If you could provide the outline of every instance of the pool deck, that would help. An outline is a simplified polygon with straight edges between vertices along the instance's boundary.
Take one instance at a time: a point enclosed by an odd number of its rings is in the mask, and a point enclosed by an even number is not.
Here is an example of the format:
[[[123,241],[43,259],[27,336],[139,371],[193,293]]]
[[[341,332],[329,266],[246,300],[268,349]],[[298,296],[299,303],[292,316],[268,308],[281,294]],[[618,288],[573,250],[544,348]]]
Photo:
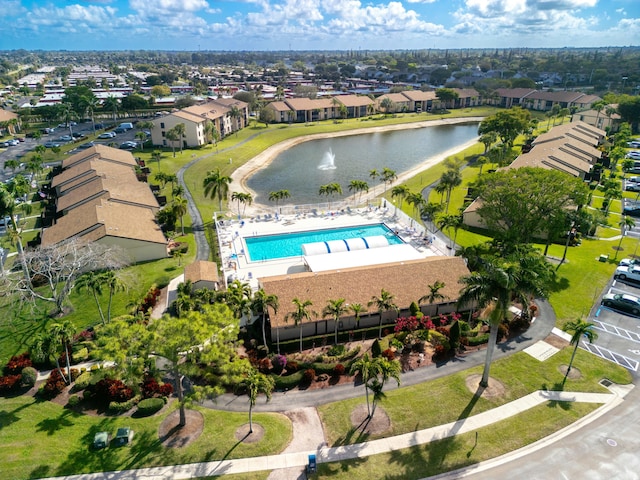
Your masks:
[[[296,273],[307,271],[304,263],[303,256],[272,260],[251,261],[245,253],[246,245],[244,239],[248,237],[275,234],[282,234],[321,229],[359,226],[383,223],[400,237],[404,242],[413,246],[420,255],[425,257],[437,255],[444,256],[453,254],[442,241],[426,231],[421,225],[411,226],[412,221],[403,215],[399,215],[395,208],[363,207],[363,208],[329,212],[312,211],[293,215],[263,215],[238,219],[224,218],[216,223],[219,245],[222,271],[225,282],[236,280],[249,283],[254,291],[258,289],[258,278],[263,277]]]

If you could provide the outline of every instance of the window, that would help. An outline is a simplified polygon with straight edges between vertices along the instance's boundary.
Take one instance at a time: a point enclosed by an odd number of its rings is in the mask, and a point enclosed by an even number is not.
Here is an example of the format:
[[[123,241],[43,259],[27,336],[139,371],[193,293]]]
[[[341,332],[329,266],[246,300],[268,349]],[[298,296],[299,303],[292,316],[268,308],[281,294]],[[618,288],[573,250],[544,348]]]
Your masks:
[[[161,122],[160,125],[163,130],[165,127],[165,126],[164,122]]]

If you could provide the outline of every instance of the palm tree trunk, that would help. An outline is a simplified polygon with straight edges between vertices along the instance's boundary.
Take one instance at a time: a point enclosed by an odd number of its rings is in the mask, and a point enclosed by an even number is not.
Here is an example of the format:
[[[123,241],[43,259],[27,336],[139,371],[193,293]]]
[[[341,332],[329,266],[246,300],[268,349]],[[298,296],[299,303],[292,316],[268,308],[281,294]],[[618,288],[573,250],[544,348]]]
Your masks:
[[[110,287],[109,292],[109,298],[107,310],[107,321],[110,322],[111,316],[111,311],[112,301],[114,293],[114,289]]]
[[[94,299],[96,303],[101,320],[104,326],[106,324],[104,314],[100,305],[96,290],[94,289],[92,289]]]
[[[249,434],[251,434],[253,433],[252,424],[252,410],[253,406],[251,402],[250,401],[249,414]]]
[[[263,312],[262,319],[262,327],[263,343],[265,347],[267,346],[266,335],[266,330],[265,326],[266,322],[266,317],[264,313]]]
[[[382,313],[380,313],[379,329],[379,333],[378,338],[382,338],[382,334],[381,336],[382,330]]]
[[[367,383],[365,381],[365,391],[367,408],[368,414],[367,418],[370,418],[372,415],[369,398],[369,391]]]
[[[276,326],[277,345],[277,351],[279,355],[280,353],[280,343],[279,332],[279,328],[280,327]]]
[[[498,325],[490,324],[490,334],[488,343],[483,374],[481,379],[480,386],[485,388],[488,387],[489,376],[493,353],[495,349],[497,342],[498,329]]]
[[[568,368],[564,378],[566,379],[572,367],[572,364],[577,351],[579,344],[579,340],[574,347]]]
[[[70,384],[72,380],[71,381],[71,376],[70,369],[71,371],[70,360],[68,345],[68,342],[64,341],[65,349],[66,364],[67,374],[67,383]]]

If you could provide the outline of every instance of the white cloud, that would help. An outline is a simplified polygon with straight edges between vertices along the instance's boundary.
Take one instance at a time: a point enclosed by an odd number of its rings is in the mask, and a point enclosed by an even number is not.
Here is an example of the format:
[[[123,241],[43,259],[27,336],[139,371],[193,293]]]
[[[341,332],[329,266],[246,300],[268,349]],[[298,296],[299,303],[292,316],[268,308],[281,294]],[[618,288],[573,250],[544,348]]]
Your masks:
[[[202,0],[130,0],[130,7],[134,10],[138,11],[159,10],[165,12],[181,12],[186,11],[191,12],[209,9],[208,1]]]
[[[433,3],[437,0],[407,0],[409,4],[410,3],[421,3],[428,4]]]

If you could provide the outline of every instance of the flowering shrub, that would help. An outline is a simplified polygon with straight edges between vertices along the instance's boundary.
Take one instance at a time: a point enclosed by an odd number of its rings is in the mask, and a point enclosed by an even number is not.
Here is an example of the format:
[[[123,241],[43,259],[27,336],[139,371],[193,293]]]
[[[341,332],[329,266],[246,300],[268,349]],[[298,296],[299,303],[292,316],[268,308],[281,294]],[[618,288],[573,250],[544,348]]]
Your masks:
[[[141,386],[141,391],[143,398],[147,399],[148,398],[152,398],[158,396],[160,391],[160,386],[156,379],[146,375]]]
[[[383,357],[391,361],[392,360],[394,360],[395,356],[395,352],[391,349],[387,349],[382,352],[382,357]]]
[[[32,367],[33,365],[28,352],[23,354],[11,357],[6,365],[3,370],[4,375],[11,375],[20,374],[25,367]]]
[[[414,315],[409,317],[400,317],[396,320],[396,324],[394,328],[394,332],[398,332],[403,331],[411,332],[417,330],[420,324],[419,320]]]
[[[96,398],[100,399],[106,403],[115,402],[125,402],[131,399],[134,395],[133,390],[125,385],[121,380],[105,378],[96,383],[94,389]]]
[[[0,377],[0,392],[8,392],[16,388],[20,385],[21,375],[19,374],[11,374],[13,375],[8,375]]]
[[[310,368],[306,370],[305,369],[303,376],[303,380],[308,383],[309,383],[315,379],[316,373],[314,369]]]
[[[440,358],[444,356],[446,354],[447,350],[444,345],[439,344],[435,346],[435,349],[434,356]]]
[[[443,335],[448,338],[450,334],[449,328],[447,327],[436,327],[436,329],[435,330]]]
[[[346,369],[344,365],[342,364],[336,364],[334,368],[333,369],[333,374],[336,376],[341,376],[345,374]]]
[[[298,362],[294,361],[289,361],[286,366],[287,372],[292,373],[298,371],[299,367],[299,366]]]
[[[74,336],[74,343],[78,342],[87,341],[93,341],[95,338],[95,333],[93,330],[85,329],[79,333]]]
[[[167,397],[171,396],[173,392],[173,388],[172,384],[167,383],[163,383],[165,384],[160,385],[159,392],[162,397]]]
[[[276,374],[280,374],[283,371],[287,364],[287,360],[285,356],[283,355],[278,354],[273,356],[271,360],[272,366]]]
[[[435,325],[434,324],[430,317],[431,316],[423,316],[420,322],[422,327],[422,328],[427,330],[431,330],[435,329]]]
[[[258,368],[261,373],[269,373],[272,368],[272,363],[270,359],[266,357],[261,359],[258,362]]]
[[[49,399],[53,398],[63,391],[66,386],[66,384],[61,375],[58,369],[51,370],[51,372],[41,392],[43,397]]]

